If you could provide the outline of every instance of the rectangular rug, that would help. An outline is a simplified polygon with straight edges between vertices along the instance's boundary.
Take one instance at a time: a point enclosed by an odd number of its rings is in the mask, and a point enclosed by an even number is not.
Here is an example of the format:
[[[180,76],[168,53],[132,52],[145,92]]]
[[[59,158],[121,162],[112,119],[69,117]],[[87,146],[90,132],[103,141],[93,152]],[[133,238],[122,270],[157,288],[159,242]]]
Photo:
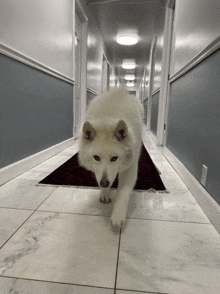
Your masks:
[[[78,152],[76,154],[54,171],[49,175],[39,182],[39,184],[53,185],[58,186],[64,186],[87,187],[99,187],[97,183],[96,178],[94,173],[85,169],[78,164]],[[155,192],[163,192],[168,193],[161,179],[158,171],[143,144],[140,157],[138,168],[138,176],[136,184],[134,190],[144,191],[149,190]],[[118,182],[118,178],[117,176],[111,188],[117,188]]]

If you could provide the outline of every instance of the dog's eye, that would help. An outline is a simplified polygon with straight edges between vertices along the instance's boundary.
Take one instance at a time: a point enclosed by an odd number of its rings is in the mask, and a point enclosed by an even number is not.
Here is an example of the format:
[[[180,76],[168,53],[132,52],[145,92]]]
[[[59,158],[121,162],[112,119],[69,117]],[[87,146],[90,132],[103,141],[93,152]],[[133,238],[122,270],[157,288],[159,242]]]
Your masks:
[[[96,155],[93,156],[93,157],[96,161],[100,161],[100,157]]]
[[[117,161],[118,157],[117,156],[113,156],[115,157],[112,157],[110,161],[112,162]]]

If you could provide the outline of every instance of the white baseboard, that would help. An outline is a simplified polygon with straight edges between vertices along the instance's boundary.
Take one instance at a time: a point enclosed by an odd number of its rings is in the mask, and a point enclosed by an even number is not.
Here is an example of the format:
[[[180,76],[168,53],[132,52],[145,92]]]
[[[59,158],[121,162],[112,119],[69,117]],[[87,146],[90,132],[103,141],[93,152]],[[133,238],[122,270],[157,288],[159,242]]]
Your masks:
[[[163,153],[164,155],[174,168],[186,185],[193,195],[196,200],[203,210],[215,228],[218,232],[220,235],[220,206],[194,177],[179,160],[175,156],[172,152],[165,147]]]
[[[0,169],[0,185],[1,185],[16,177],[37,165],[51,157],[60,152],[64,149],[74,144],[74,138],[70,138],[70,139],[64,141],[51,147],[44,150],[12,164]]]
[[[151,138],[152,138],[155,144],[156,144],[156,137],[152,131],[149,132]]]

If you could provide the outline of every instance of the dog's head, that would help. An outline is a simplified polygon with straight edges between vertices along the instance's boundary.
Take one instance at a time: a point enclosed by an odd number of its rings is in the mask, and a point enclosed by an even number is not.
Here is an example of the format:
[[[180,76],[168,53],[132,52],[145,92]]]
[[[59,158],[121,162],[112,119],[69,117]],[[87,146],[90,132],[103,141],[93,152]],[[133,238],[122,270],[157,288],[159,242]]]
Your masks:
[[[104,188],[111,187],[118,173],[126,169],[128,165],[132,159],[132,151],[130,147],[130,137],[127,125],[122,119],[115,124],[110,127],[101,126],[97,125],[95,126],[91,123],[87,121],[84,123],[82,131],[81,138],[79,153],[79,161],[81,165],[95,173],[96,178],[98,183],[100,187]]]

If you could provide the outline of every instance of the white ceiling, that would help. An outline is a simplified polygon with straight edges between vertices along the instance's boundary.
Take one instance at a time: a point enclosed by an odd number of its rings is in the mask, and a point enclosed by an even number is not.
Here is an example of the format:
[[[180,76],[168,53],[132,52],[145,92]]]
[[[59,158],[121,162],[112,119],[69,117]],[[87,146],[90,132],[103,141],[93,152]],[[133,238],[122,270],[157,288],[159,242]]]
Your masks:
[[[100,30],[107,49],[111,57],[110,63],[114,65],[120,78],[120,83],[125,83],[124,77],[125,73],[134,72],[136,76],[135,82],[137,86],[141,81],[143,75],[144,67],[149,63],[150,46],[157,26],[158,20],[165,11],[164,0],[111,0],[88,0],[89,6]],[[117,37],[126,34],[130,34],[138,37],[139,41],[137,44],[130,46],[119,45],[116,41]],[[133,59],[137,65],[135,70],[125,70],[120,67],[124,59]]]

